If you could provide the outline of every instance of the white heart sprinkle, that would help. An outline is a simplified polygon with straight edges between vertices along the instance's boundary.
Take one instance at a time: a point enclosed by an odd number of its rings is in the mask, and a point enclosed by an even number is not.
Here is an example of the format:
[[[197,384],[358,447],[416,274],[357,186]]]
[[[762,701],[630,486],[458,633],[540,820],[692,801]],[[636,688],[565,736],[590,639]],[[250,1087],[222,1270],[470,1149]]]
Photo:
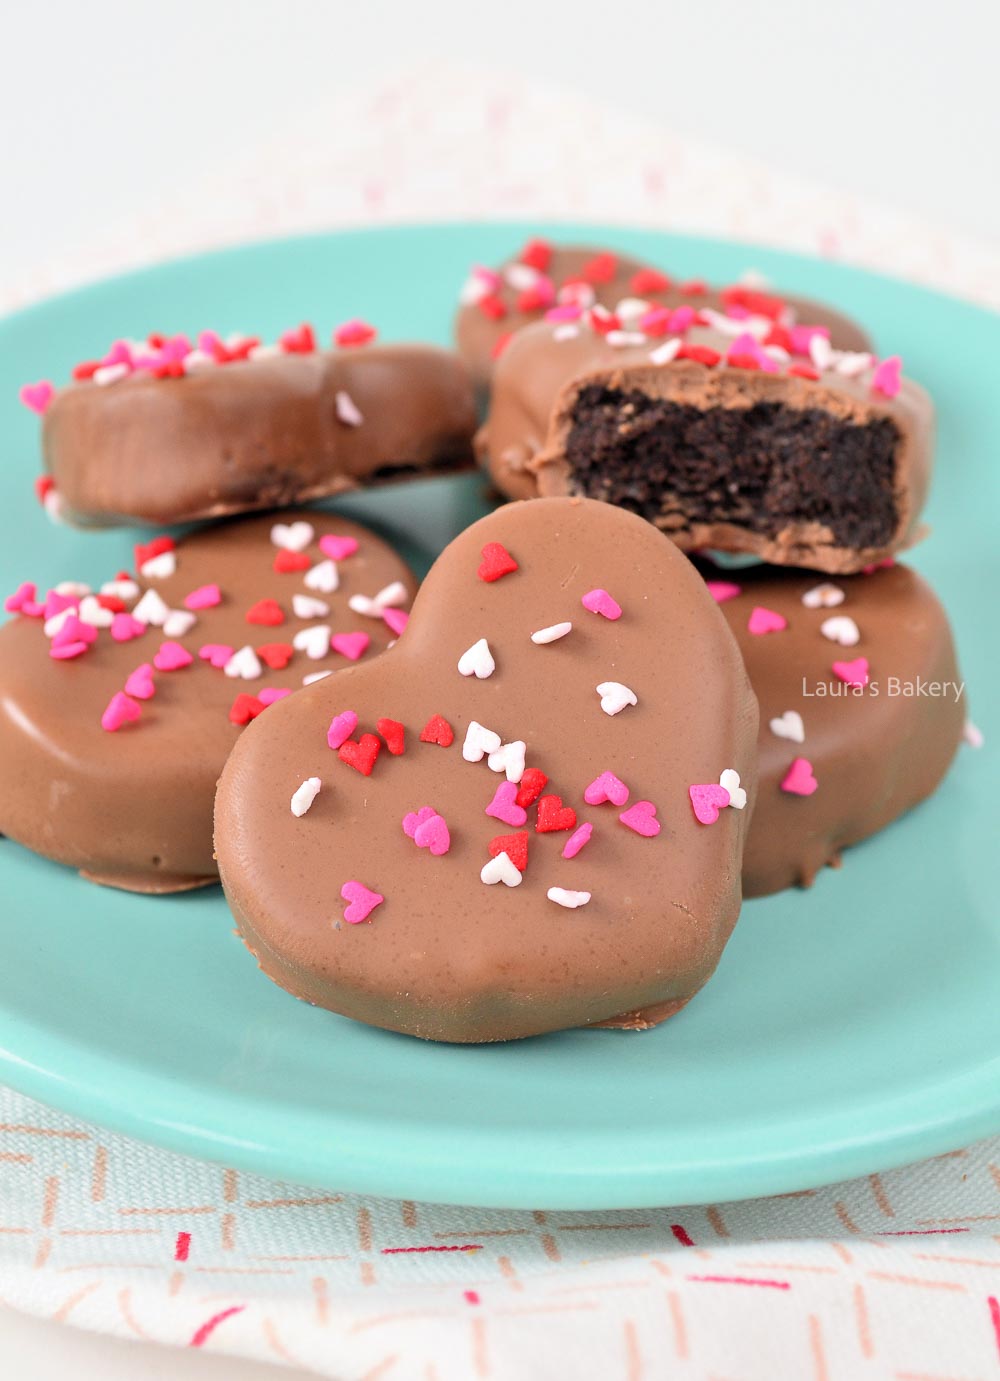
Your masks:
[[[474,675],[479,679],[485,679],[492,675],[495,669],[495,663],[488,644],[485,638],[481,638],[461,655],[457,667],[460,674],[467,677]]]
[[[517,291],[521,292],[530,290],[538,281],[541,272],[529,264],[513,263],[505,268],[504,277],[508,284]]]
[[[356,427],[362,425],[364,417],[348,393],[344,391],[338,391],[335,396],[336,413],[339,420],[347,426]]]
[[[301,817],[309,810],[320,790],[322,785],[320,777],[311,777],[304,780],[291,797],[291,813],[297,817]]]
[[[963,738],[966,743],[974,749],[981,749],[985,743],[985,738],[982,732],[974,722],[967,720],[964,726],[963,733]]]
[[[730,794],[729,806],[741,811],[745,807],[747,800],[746,791],[740,785],[740,774],[733,769],[726,769],[720,774],[719,785]]]
[[[52,523],[64,525],[62,497],[54,487],[46,495],[43,502],[44,511]]]
[[[615,715],[627,706],[638,704],[636,694],[628,687],[618,682],[609,681],[599,684],[596,688],[597,693],[601,696],[601,709],[608,715]]]
[[[197,617],[193,612],[186,610],[170,610],[163,624],[163,631],[166,636],[174,638],[183,636],[193,628],[197,621]]]
[[[94,595],[86,595],[81,599],[78,612],[80,620],[92,626],[99,628],[110,627],[114,617],[113,612],[100,604]]]
[[[831,583],[823,583],[808,590],[802,596],[802,604],[811,609],[835,607],[844,602],[845,594],[843,589]]]
[[[69,580],[58,583],[54,588],[55,592],[65,597],[81,599],[92,593],[91,587],[86,583]],[[102,593],[106,592],[102,588]]]
[[[312,660],[318,660],[327,655],[330,649],[331,630],[330,626],[321,624],[311,626],[300,630],[292,637],[293,647],[297,650],[305,652],[306,656]]]
[[[307,588],[322,593],[333,593],[339,588],[339,571],[333,559],[325,559],[312,567],[305,575],[304,582]]]
[[[636,297],[627,297],[622,299],[615,305],[614,313],[626,327],[630,327],[637,323],[651,308],[652,304],[648,300],[640,299]]]
[[[822,623],[820,631],[824,637],[845,647],[855,646],[860,640],[860,630],[853,619],[845,615],[830,617]]]
[[[489,768],[495,772],[505,772],[508,781],[514,783],[520,783],[525,769],[525,761],[526,745],[524,741],[513,741],[504,745],[489,754],[488,761]]]
[[[812,362],[817,369],[822,372],[828,369],[832,366],[834,358],[834,351],[827,336],[820,334],[813,334],[809,342],[809,352]]]
[[[548,644],[564,637],[572,630],[572,623],[567,621],[555,624],[532,633],[531,641],[540,645]]]
[[[649,357],[651,362],[657,365],[664,365],[673,361],[677,355],[683,342],[680,337],[674,337],[664,342],[651,351]]]
[[[612,330],[605,335],[605,342],[613,348],[624,348],[640,346],[645,344],[647,339],[644,333],[638,331]]]
[[[255,360],[278,358],[286,353],[281,346],[273,343],[265,343],[252,347],[249,353],[249,358]],[[185,368],[190,369],[190,356],[186,356],[184,362]]]
[[[351,596],[348,602],[350,610],[363,616],[381,618],[384,610],[393,606],[397,607],[408,601],[408,591],[402,582],[396,581],[385,587],[371,598],[361,595]]]
[[[144,579],[165,579],[175,574],[177,565],[175,551],[169,550],[160,553],[144,562],[138,570]]]
[[[259,678],[263,673],[262,665],[251,645],[244,645],[231,656],[224,666],[224,673],[227,677],[248,680]]]
[[[111,364],[103,365],[97,368],[91,376],[93,383],[103,387],[125,378],[130,372],[129,366],[124,361]]]
[[[509,887],[514,887],[520,884],[522,880],[522,875],[505,851],[502,851],[484,865],[480,873],[481,881],[489,886],[502,882]]]
[[[577,338],[580,334],[580,328],[574,322],[564,322],[556,325],[552,333],[552,338],[555,342],[562,343]]]
[[[170,612],[168,607],[159,594],[154,589],[147,589],[131,611],[134,618],[148,625],[162,627]]]
[[[139,596],[139,587],[137,583],[130,579],[122,579],[105,582],[100,588],[100,593],[119,598],[126,602],[133,600]]]
[[[297,593],[292,596],[293,611],[296,617],[303,619],[310,619],[322,617],[329,613],[330,606],[326,602],[308,595]]]
[[[591,893],[586,891],[576,891],[564,889],[560,887],[550,887],[547,892],[547,898],[560,906],[570,909],[575,909],[588,903],[591,899]]]
[[[51,638],[56,635],[71,615],[77,614],[77,609],[71,606],[60,611],[45,621],[43,628],[44,633],[46,637]]]
[[[186,373],[195,372],[217,366],[213,355],[196,348],[188,353],[184,358],[183,365]],[[251,358],[257,358],[256,351],[250,351]]]
[[[799,743],[804,743],[805,739],[804,725],[802,717],[799,713],[793,710],[787,710],[782,716],[770,719],[769,725],[771,732],[777,737]]]
[[[501,739],[499,735],[473,720],[468,727],[462,751],[462,755],[465,761],[472,763],[480,761],[484,755],[496,752],[501,746]]]
[[[330,670],[321,670],[321,671],[310,673],[303,677],[301,685],[306,686],[323,679],[332,674]]]
[[[857,377],[868,369],[874,362],[874,357],[868,352],[852,352],[846,351],[837,353],[835,366],[838,373],[846,377]]]
[[[291,524],[276,524],[272,526],[270,534],[271,542],[277,547],[295,552],[301,552],[312,543],[315,533],[313,526],[306,521],[297,521]]]

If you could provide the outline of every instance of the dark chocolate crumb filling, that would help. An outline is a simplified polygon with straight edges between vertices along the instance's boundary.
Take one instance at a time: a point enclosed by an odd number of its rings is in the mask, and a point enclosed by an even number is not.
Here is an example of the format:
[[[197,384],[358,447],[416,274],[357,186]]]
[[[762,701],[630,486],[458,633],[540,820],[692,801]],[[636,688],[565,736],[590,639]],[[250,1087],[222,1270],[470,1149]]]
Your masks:
[[[818,408],[795,410],[776,402],[758,402],[747,408],[701,408],[593,383],[581,389],[572,411],[565,451],[576,492],[627,508],[673,533],[696,524],[729,523],[768,537],[809,522],[829,528],[836,546],[861,549],[888,544],[899,526],[894,494],[895,455],[901,436],[890,418],[876,418],[864,424],[848,422]]]

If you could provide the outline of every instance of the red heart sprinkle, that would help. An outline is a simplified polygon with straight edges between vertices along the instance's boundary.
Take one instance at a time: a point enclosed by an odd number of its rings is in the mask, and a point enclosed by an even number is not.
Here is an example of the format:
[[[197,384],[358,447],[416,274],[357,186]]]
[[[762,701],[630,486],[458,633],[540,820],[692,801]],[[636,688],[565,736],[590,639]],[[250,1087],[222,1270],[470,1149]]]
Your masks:
[[[245,615],[247,623],[271,626],[281,625],[284,621],[285,617],[283,610],[275,599],[265,598],[254,604]]]
[[[146,544],[135,544],[134,549],[134,557],[137,571],[148,561],[165,552],[174,550],[175,546],[174,540],[168,535],[159,535]]]
[[[447,720],[438,714],[433,714],[422,730],[419,737],[421,742],[433,743],[446,747],[451,745],[454,739],[454,730]]]
[[[289,663],[294,653],[292,644],[278,642],[262,645],[256,649],[257,656],[270,668],[276,670],[284,669]]]
[[[524,809],[530,807],[540,796],[548,781],[547,775],[539,769],[528,767],[522,774],[515,800],[517,805]]]
[[[571,807],[564,806],[561,797],[557,795],[549,795],[540,797],[537,807],[536,828],[537,832],[558,832],[575,828],[577,819],[575,810]]]
[[[125,602],[117,596],[102,594],[96,596],[97,602],[101,607],[115,613],[125,612],[126,607]]]
[[[305,552],[298,552],[285,549],[280,549],[274,559],[273,568],[276,573],[291,573],[298,572],[308,569],[312,564],[311,558]]]
[[[611,282],[617,271],[617,259],[615,255],[609,252],[604,252],[597,255],[584,264],[580,271],[579,275],[582,280],[592,285]]]
[[[487,582],[492,582],[518,570],[518,564],[502,544],[494,542],[485,545],[482,549],[482,562],[477,571],[479,578]]]
[[[405,748],[405,729],[402,723],[389,718],[379,718],[377,722],[377,729],[385,741],[388,751],[395,756],[401,755]]]
[[[241,692],[235,699],[229,711],[229,719],[234,725],[244,726],[259,715],[265,707],[257,697]]]
[[[366,733],[361,736],[360,741],[349,739],[340,745],[338,752],[340,759],[365,776],[370,776],[381,747],[380,739],[372,734]]]
[[[34,482],[34,487],[36,498],[40,504],[44,504],[47,497],[55,488],[55,481],[51,476],[47,475],[37,476]]]
[[[525,831],[495,837],[489,843],[488,848],[491,857],[496,857],[500,852],[505,852],[519,872],[523,873],[526,869],[528,860],[528,848],[529,834]]]
[[[533,268],[543,273],[547,272],[550,265],[553,253],[553,246],[547,241],[536,237],[529,240],[522,249],[517,262]]]
[[[663,293],[669,291],[672,285],[671,279],[665,274],[653,268],[646,268],[636,272],[630,280],[630,290],[633,295],[642,298],[652,294]]]

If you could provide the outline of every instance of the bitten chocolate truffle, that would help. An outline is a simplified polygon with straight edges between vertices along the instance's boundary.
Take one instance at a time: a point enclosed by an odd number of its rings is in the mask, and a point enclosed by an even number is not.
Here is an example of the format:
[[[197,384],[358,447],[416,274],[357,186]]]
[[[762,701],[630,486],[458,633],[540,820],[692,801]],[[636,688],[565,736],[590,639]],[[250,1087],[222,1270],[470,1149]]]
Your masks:
[[[187,337],[116,343],[104,360],[78,366],[73,384],[48,396],[36,385],[21,394],[33,406],[43,405],[42,447],[62,518],[77,524],[103,526],[135,521],[160,525],[289,505],[396,478],[438,473],[471,466],[475,405],[468,374],[456,355],[426,345],[374,345],[371,328],[353,322],[335,333],[336,349],[318,349],[310,327],[284,333],[276,346],[202,332],[194,345]]]
[[[755,809],[744,857],[744,893],[751,897],[799,884],[809,886],[823,866],[839,864],[842,850],[882,829],[934,791],[955,755],[966,717],[966,698],[946,613],[927,583],[908,566],[898,564],[829,582],[807,572],[758,567],[732,572],[710,571],[708,582],[737,640],[760,705],[760,772]]]
[[[175,892],[218,881],[211,836],[214,793],[226,756],[248,722],[305,682],[360,659],[371,660],[402,628],[416,583],[403,561],[375,534],[328,511],[294,510],[286,514],[225,522],[176,543],[164,536],[136,547],[136,575],[123,571],[94,591],[71,581],[42,596],[27,582],[6,600],[14,616],[0,632],[0,833],[99,882],[138,892]]]
[[[656,529],[619,509],[583,500],[559,499],[506,506],[457,536],[430,570],[399,642],[369,667],[350,668],[267,712],[242,737],[223,772],[216,803],[216,846],[224,888],[242,936],[265,974],[297,996],[363,1022],[434,1040],[483,1043],[601,1022],[643,1028],[683,1007],[712,974],[739,911],[742,850],[755,789],[757,710],[735,642],[697,571]]]
[[[499,488],[511,496],[577,494],[624,506],[655,523],[686,552],[710,547],[834,573],[857,571],[917,541],[932,466],[933,408],[924,390],[900,374],[900,359],[834,350],[824,335],[774,330],[765,319],[732,321],[724,330],[720,315],[679,310],[647,313],[631,322],[590,313],[581,321],[563,325],[537,324],[521,331],[500,360],[490,412],[477,443]]]

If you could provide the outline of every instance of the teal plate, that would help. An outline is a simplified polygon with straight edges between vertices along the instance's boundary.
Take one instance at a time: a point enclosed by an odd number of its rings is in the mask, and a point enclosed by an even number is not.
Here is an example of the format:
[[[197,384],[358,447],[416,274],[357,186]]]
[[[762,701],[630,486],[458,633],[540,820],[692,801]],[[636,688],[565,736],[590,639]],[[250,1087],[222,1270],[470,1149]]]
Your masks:
[[[998,902],[1000,499],[1000,316],[882,277],[776,252],[639,231],[559,226],[542,232],[621,246],[681,274],[727,281],[751,264],[783,287],[836,301],[869,322],[884,349],[901,348],[909,372],[932,389],[940,408],[940,458],[930,518],[937,531],[913,556],[950,608],[984,750],[965,749],[935,798],[828,870],[814,888],[748,904],[716,977],[684,1013],[647,1035],[579,1031],[498,1047],[440,1047],[364,1027],[299,1003],[258,975],[218,891],[148,899],[96,887],[6,841],[0,844],[0,1079],[45,1102],[144,1139],[285,1179],[386,1195],[480,1205],[593,1209],[733,1199],[796,1190],[918,1159],[1000,1131],[1000,908]],[[169,264],[63,296],[0,323],[0,578],[0,585],[99,577],[130,561],[131,532],[84,534],[52,528],[29,494],[37,463],[37,424],[15,401],[19,384],[41,377],[65,378],[71,365],[116,336],[202,327],[265,333],[317,316],[323,330],[354,314],[380,323],[387,337],[448,340],[451,308],[467,264],[498,261],[527,234],[523,226],[387,228],[258,245]],[[396,537],[421,566],[485,506],[480,480],[469,478],[389,488],[339,505]]]

